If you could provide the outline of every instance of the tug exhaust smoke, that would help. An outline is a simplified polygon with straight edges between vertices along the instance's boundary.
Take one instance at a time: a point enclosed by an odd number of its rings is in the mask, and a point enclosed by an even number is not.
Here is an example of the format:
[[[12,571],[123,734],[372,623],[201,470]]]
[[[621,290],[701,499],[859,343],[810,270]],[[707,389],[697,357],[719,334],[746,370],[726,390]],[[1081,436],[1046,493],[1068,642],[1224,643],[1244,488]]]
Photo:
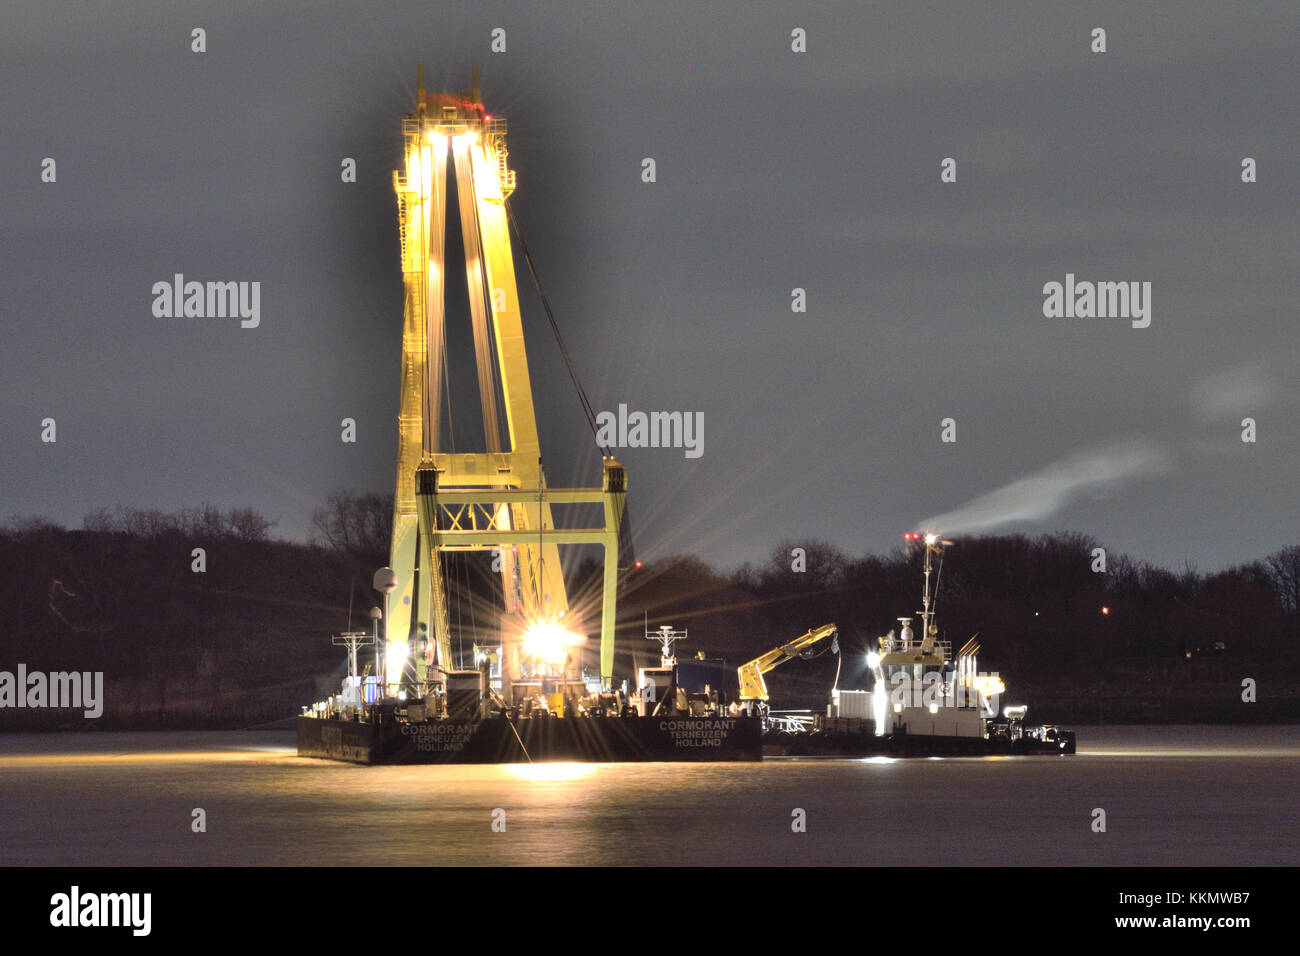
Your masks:
[[[977,498],[952,511],[934,516],[917,523],[917,527],[942,529],[946,535],[990,530],[1010,523],[1035,521],[1052,515],[1080,496],[1112,488],[1120,483],[1157,472],[1167,465],[1165,453],[1140,442],[1132,442],[1110,448],[1077,454]]]

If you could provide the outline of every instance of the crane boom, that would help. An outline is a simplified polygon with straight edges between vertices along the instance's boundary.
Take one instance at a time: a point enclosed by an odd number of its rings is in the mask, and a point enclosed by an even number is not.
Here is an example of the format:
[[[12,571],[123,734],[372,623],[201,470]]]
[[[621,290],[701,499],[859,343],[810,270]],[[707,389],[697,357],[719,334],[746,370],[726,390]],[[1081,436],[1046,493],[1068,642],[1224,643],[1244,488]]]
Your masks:
[[[777,647],[738,667],[739,687],[739,696],[742,701],[768,701],[769,695],[763,675],[786,661],[794,658],[823,640],[834,636],[837,632],[837,627],[833,622],[807,632],[789,643]]]
[[[391,694],[411,675],[419,687],[437,682],[430,669],[457,669],[441,555],[451,550],[491,552],[504,597],[501,631],[504,694],[520,675],[530,635],[546,636],[547,665],[556,639],[578,644],[586,637],[568,630],[583,624],[570,616],[558,545],[601,545],[606,554],[601,621],[600,674],[605,685],[612,681],[618,549],[627,484],[626,469],[610,455],[604,455],[601,488],[551,488],[543,471],[505,204],[517,181],[507,164],[505,120],[485,112],[475,68],[473,90],[460,94],[426,93],[419,73],[416,111],[404,119],[405,163],[392,177],[398,205],[403,277],[406,291],[395,504],[390,564],[396,589],[384,624],[389,648],[386,684]],[[449,423],[445,303],[449,171],[454,173],[485,445],[483,452],[446,450],[441,432],[444,417]],[[553,519],[552,506],[603,505],[603,516],[591,527]],[[413,640],[419,653],[408,670],[407,644]]]

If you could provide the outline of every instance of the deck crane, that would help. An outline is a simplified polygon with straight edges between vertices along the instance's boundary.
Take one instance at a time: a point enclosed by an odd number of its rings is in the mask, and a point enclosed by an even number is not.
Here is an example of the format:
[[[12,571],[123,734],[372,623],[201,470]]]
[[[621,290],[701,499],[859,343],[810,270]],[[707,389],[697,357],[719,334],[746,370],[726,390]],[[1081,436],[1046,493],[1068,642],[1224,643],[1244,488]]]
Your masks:
[[[570,615],[558,550],[559,544],[595,544],[605,548],[599,675],[606,686],[612,679],[619,534],[624,514],[626,471],[608,452],[602,452],[603,480],[601,488],[549,488],[543,472],[509,231],[511,218],[507,201],[517,181],[507,164],[505,120],[485,112],[475,67],[472,90],[461,93],[426,93],[420,71],[415,112],[403,120],[405,168],[394,172],[405,296],[395,504],[390,562],[394,585],[385,622],[388,694],[412,684],[419,697],[459,664],[452,656],[451,627],[440,553],[455,550],[492,552],[505,597],[502,624],[502,690],[507,700],[528,659],[558,667],[567,660],[574,615]],[[445,262],[449,171],[454,171],[486,449],[468,454],[444,448],[441,432],[446,381],[445,280],[450,263]],[[557,528],[551,506],[601,505],[601,520]],[[591,408],[574,376],[585,411]]]
[[[809,631],[789,643],[777,647],[742,665],[738,669],[740,702],[745,706],[752,706],[756,701],[765,703],[770,699],[763,675],[786,661],[803,656],[817,644],[828,638],[833,638],[832,649],[838,654],[837,627],[833,622]]]

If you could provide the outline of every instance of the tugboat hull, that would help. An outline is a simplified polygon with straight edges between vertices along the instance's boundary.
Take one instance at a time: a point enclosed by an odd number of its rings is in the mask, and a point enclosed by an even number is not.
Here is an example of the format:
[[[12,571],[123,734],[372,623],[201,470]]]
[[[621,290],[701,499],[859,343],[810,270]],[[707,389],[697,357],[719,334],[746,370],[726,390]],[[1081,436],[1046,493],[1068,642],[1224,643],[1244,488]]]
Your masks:
[[[1062,731],[1052,740],[1026,736],[1016,738],[903,734],[875,735],[869,732],[841,731],[818,732],[787,734],[769,734],[764,738],[763,753],[769,757],[809,757],[852,758],[873,757],[986,756],[1001,755],[1026,756],[1072,755],[1077,751],[1074,732]]]

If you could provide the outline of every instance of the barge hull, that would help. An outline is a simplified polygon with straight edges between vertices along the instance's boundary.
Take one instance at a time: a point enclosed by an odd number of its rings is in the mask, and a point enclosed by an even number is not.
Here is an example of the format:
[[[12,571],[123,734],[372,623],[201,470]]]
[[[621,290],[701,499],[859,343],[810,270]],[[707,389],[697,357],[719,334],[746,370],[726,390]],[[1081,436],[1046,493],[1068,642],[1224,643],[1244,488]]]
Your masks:
[[[302,716],[297,719],[298,755],[366,764],[418,764],[519,763],[553,761],[600,762],[673,761],[753,761],[763,759],[762,723],[757,717],[697,718],[679,717],[555,718],[401,721],[374,723]]]

